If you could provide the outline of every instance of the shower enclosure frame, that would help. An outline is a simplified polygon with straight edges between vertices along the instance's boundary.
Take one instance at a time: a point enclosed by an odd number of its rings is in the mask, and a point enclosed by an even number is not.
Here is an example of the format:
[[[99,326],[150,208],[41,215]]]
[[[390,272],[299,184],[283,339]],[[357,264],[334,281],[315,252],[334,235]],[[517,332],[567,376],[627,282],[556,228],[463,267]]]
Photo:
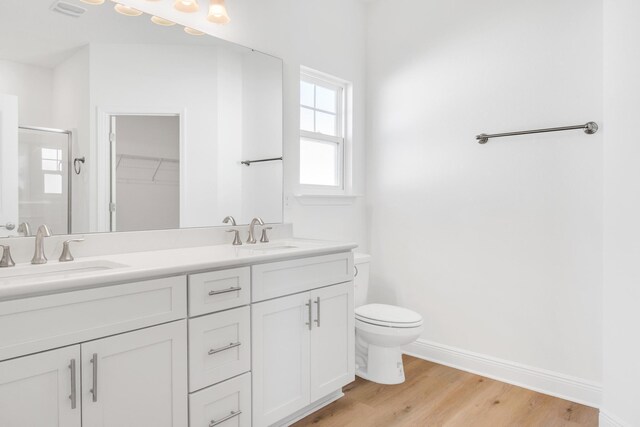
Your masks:
[[[67,179],[67,189],[68,193],[67,202],[67,234],[72,234],[72,176],[71,171],[73,159],[72,147],[73,141],[73,133],[71,130],[67,130],[43,127],[29,126],[21,126],[17,127],[21,130],[25,130],[39,132],[43,132],[59,134],[66,134],[67,136]]]

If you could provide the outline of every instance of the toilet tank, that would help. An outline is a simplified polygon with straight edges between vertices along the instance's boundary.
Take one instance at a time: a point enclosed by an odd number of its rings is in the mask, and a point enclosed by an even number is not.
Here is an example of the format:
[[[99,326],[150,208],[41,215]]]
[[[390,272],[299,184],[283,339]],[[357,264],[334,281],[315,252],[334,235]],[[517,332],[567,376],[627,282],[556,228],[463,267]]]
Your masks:
[[[358,253],[354,253],[354,263],[355,267],[354,278],[354,299],[355,307],[361,306],[367,303],[367,298],[369,285],[370,261],[371,257],[367,254]]]

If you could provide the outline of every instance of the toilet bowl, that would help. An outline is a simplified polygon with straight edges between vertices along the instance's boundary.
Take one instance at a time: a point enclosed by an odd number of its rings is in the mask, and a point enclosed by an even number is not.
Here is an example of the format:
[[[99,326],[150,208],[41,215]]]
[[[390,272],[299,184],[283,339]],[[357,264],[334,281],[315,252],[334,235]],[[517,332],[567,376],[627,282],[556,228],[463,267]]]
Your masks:
[[[383,384],[398,384],[404,382],[405,378],[402,357],[402,347],[413,342],[420,336],[423,326],[423,319],[419,314],[405,308],[386,304],[365,304],[368,287],[368,277],[369,255],[356,254],[354,258],[356,267],[355,291],[356,365],[356,375],[368,380]]]

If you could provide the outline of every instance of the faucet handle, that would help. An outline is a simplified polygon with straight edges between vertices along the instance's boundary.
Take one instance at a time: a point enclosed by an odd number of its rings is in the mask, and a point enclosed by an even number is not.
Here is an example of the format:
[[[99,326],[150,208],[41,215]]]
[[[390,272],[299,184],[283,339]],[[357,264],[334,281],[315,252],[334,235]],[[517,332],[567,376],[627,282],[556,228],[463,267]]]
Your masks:
[[[260,240],[261,243],[268,243],[269,241],[268,235],[267,234],[267,230],[271,230],[273,228],[269,226],[270,227],[263,227]]]
[[[2,248],[2,257],[0,260],[0,268],[11,267],[15,266],[15,262],[12,258],[9,245],[0,245],[0,248]]]
[[[73,239],[67,240],[63,242],[63,250],[61,255],[59,259],[59,262],[67,262],[75,260],[70,251],[70,243],[77,242],[82,242],[86,239],[82,238],[77,238],[79,239]]]
[[[225,231],[230,232],[235,232],[233,243],[234,246],[238,246],[243,244],[242,243],[240,236],[240,233],[238,229],[230,229]]]

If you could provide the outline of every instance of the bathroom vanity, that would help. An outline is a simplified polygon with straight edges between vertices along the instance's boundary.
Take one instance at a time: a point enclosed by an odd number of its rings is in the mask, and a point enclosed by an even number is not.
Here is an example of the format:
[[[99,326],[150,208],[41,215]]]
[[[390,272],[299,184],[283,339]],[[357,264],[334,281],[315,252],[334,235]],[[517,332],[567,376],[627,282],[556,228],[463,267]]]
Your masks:
[[[219,245],[81,258],[69,263],[50,262],[41,266],[21,265],[0,271],[0,426],[29,426],[189,426],[193,427],[285,425],[342,396],[341,388],[354,379],[353,244],[289,240],[253,246]]]

